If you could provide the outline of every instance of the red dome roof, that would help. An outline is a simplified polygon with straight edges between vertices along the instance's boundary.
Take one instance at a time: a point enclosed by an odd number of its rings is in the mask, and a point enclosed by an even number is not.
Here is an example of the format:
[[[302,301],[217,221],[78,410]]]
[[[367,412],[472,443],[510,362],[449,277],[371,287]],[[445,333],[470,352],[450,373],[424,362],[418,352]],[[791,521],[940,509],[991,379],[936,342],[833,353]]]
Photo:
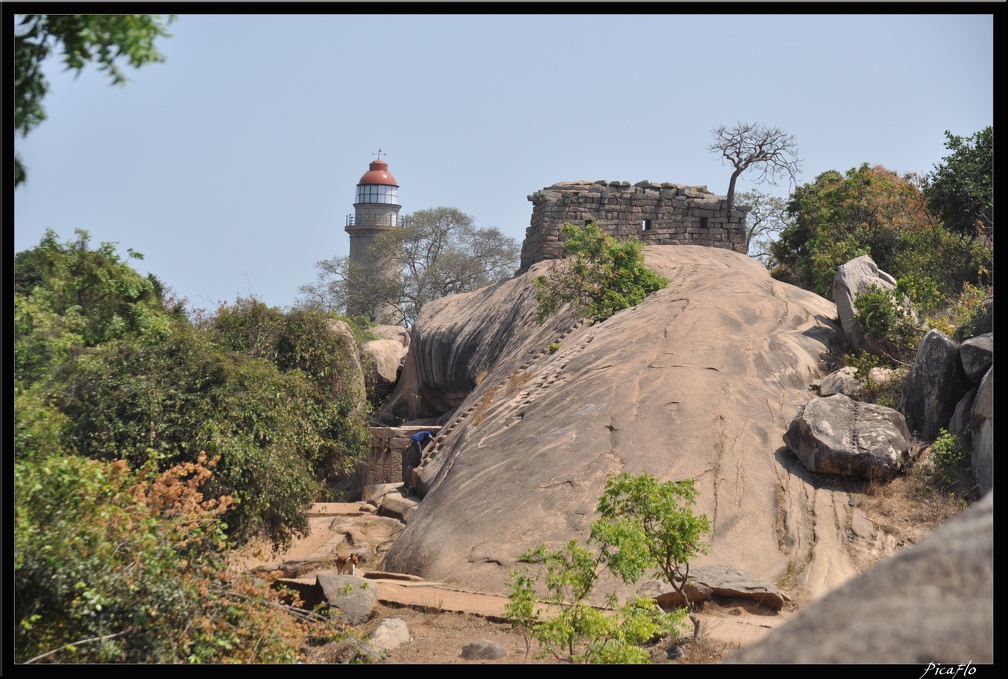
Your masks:
[[[397,182],[393,176],[388,171],[388,164],[380,160],[370,162],[369,171],[362,176],[358,185],[370,184],[398,186]]]

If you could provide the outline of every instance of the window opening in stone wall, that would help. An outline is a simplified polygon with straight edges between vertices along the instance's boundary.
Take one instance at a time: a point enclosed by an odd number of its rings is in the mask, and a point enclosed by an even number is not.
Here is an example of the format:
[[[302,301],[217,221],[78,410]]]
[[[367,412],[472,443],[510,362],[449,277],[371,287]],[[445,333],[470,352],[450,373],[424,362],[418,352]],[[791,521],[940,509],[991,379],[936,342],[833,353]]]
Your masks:
[[[708,228],[708,218],[706,217],[701,217],[700,220],[700,228],[704,229]]]
[[[652,228],[652,220],[647,219],[642,221],[641,230],[644,231],[650,231]]]
[[[584,225],[587,226],[593,221],[591,219],[587,219],[585,220],[584,221]]]

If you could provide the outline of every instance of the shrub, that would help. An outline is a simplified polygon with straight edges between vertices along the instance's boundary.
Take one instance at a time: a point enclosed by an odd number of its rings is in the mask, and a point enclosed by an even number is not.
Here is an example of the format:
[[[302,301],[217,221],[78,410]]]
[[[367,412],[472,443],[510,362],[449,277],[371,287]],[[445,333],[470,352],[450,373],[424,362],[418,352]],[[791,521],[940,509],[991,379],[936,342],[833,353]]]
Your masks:
[[[637,595],[619,607],[615,593],[606,596],[606,611],[592,605],[588,599],[603,568],[603,556],[571,540],[561,550],[551,550],[541,545],[526,551],[520,558],[525,562],[542,564],[545,568],[545,584],[549,593],[544,597],[545,603],[556,610],[556,614],[545,616],[538,612],[536,586],[539,576],[532,576],[526,567],[524,571],[513,570],[509,582],[509,600],[504,616],[525,632],[527,651],[532,637],[538,640],[542,657],[552,655],[555,659],[578,663],[647,663],[650,655],[640,646],[652,640],[675,632],[683,616],[680,612],[666,613],[652,600]]]
[[[621,244],[614,238],[604,233],[594,220],[582,228],[566,222],[561,230],[565,241],[563,261],[554,262],[547,275],[535,277],[534,282],[538,305],[537,321],[541,323],[565,304],[571,304],[576,316],[598,323],[620,310],[641,303],[647,295],[667,286],[668,281],[644,265],[644,244],[633,236]]]
[[[512,570],[508,584],[509,600],[504,616],[525,633],[527,652],[532,638],[537,640],[543,654],[575,662],[648,662],[649,656],[641,645],[660,637],[680,632],[689,608],[664,613],[652,599],[636,596],[619,606],[615,592],[605,595],[606,612],[589,604],[589,596],[605,568],[627,584],[638,581],[648,571],[656,571],[682,595],[689,576],[689,559],[708,548],[701,538],[711,530],[707,517],[691,514],[696,492],[692,480],[664,483],[645,473],[637,476],[622,473],[609,479],[597,507],[600,518],[593,522],[587,548],[573,540],[557,551],[541,545],[528,549],[519,560],[545,566],[545,573],[532,574],[528,568]],[[536,585],[544,574],[548,592],[543,601],[558,612],[546,616],[538,609]]]
[[[104,462],[73,456],[58,455],[22,461],[15,465],[15,659],[19,662],[120,662],[149,663],[202,662],[294,662],[300,657],[299,647],[305,631],[266,582],[228,573],[224,559],[228,547],[222,518],[231,498],[205,499],[198,488],[211,478],[213,462],[202,455],[194,462],[182,464],[158,474],[150,466],[135,475],[125,461]]]
[[[932,481],[943,490],[955,486],[962,474],[964,464],[969,457],[969,451],[962,438],[948,432],[943,428],[939,432],[932,446],[932,464],[933,468]]]
[[[862,335],[867,339],[882,343],[890,352],[890,358],[899,361],[913,355],[926,330],[916,317],[900,287],[892,291],[885,290],[873,283],[868,290],[855,296],[854,302],[857,312],[855,320]]]

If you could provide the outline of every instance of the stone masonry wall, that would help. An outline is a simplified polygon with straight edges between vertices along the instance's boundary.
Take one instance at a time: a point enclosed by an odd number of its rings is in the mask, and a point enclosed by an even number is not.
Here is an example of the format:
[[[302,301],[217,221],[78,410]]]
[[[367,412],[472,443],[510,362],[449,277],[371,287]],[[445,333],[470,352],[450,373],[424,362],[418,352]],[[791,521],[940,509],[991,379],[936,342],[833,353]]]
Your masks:
[[[706,187],[642,181],[631,186],[629,182],[607,181],[560,182],[529,195],[527,199],[533,203],[532,217],[522,246],[521,267],[522,272],[537,261],[560,258],[563,247],[561,228],[566,221],[582,225],[594,218],[604,231],[622,241],[633,234],[646,244],[683,244],[719,247],[746,253],[746,217],[750,208],[736,205],[729,214],[726,200],[708,191]]]
[[[372,441],[362,481],[363,486],[403,482],[402,473],[403,455],[409,450],[411,443],[411,436],[421,431],[430,431],[435,437],[440,430],[440,426],[408,426],[404,427],[370,427]]]

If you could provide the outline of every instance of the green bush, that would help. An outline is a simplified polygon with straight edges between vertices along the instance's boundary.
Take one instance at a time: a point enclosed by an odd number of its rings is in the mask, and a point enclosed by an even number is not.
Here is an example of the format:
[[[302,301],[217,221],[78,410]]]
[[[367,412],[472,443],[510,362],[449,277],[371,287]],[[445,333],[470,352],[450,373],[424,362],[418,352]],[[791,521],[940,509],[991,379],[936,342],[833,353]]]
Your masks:
[[[604,233],[594,220],[582,228],[569,222],[563,225],[562,234],[565,239],[564,259],[554,263],[547,275],[533,279],[538,305],[537,321],[541,323],[565,304],[571,304],[576,316],[595,322],[603,321],[618,311],[639,304],[650,294],[667,286],[669,282],[644,265],[644,244],[633,236],[621,244],[614,238]]]
[[[556,551],[541,544],[526,551],[519,560],[546,567],[534,575],[527,566],[512,571],[508,582],[509,600],[504,616],[525,633],[527,653],[534,638],[539,644],[541,654],[573,662],[649,662],[649,655],[641,645],[684,630],[683,622],[692,607],[663,612],[653,600],[636,595],[620,606],[615,592],[605,595],[606,611],[590,605],[589,598],[605,568],[627,584],[635,583],[649,571],[655,571],[688,601],[684,589],[689,577],[689,560],[709,547],[701,538],[711,530],[706,515],[694,516],[691,507],[696,499],[693,481],[662,482],[646,473],[639,475],[620,474],[610,478],[596,508],[600,516],[592,525],[587,547],[572,540]],[[540,600],[557,612],[546,616],[538,607]],[[548,594],[540,596],[536,587],[543,576]]]
[[[939,432],[932,446],[932,456],[931,460],[933,469],[932,480],[943,490],[955,486],[963,474],[963,467],[969,456],[969,450],[961,437],[948,432],[943,428]]]
[[[857,310],[855,318],[859,331],[865,338],[882,344],[893,360],[900,362],[911,359],[927,330],[916,316],[899,286],[894,290],[885,290],[873,283],[867,291],[857,294],[854,299],[854,305]]]

